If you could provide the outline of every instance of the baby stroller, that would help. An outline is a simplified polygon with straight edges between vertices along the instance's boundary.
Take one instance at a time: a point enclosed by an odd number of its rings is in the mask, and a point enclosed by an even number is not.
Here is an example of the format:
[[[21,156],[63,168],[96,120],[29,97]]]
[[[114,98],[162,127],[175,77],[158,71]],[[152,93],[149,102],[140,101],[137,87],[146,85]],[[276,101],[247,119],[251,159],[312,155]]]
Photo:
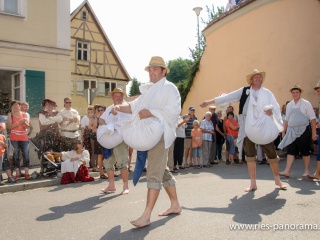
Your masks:
[[[61,166],[60,159],[55,159],[51,156],[46,155],[45,153],[49,151],[61,152],[60,151],[60,146],[61,142],[60,140],[60,136],[56,136],[55,132],[50,131],[46,131],[42,133],[37,133],[35,137],[28,140],[34,145],[35,149],[38,153],[38,158],[40,162],[40,173],[33,173],[32,178],[42,178],[48,176],[54,176],[61,177],[61,173],[60,172]]]

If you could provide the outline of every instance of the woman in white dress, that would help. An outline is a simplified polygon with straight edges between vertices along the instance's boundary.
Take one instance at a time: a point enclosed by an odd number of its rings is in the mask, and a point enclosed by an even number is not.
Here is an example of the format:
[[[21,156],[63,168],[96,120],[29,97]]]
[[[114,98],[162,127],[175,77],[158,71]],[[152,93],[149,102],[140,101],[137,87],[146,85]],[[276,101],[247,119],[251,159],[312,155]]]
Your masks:
[[[89,175],[88,167],[90,159],[90,155],[88,151],[89,150],[84,150],[82,147],[82,142],[81,140],[77,140],[77,141],[73,149],[75,149],[74,150],[63,152],[48,152],[45,154],[55,154],[61,156],[62,161],[61,164],[61,171],[62,175],[61,184],[67,184],[72,182],[83,181],[91,181],[95,180],[91,177]]]

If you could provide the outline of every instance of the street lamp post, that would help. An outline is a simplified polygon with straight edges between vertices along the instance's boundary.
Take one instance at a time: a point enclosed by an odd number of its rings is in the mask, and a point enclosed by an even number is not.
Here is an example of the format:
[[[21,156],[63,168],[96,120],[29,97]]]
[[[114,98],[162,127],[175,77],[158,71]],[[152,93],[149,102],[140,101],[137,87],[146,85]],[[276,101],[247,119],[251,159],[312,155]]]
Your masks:
[[[200,40],[199,25],[199,16],[202,9],[201,7],[195,7],[194,9],[193,7],[193,12],[194,10],[197,16],[197,21],[198,37],[198,55],[200,58]]]

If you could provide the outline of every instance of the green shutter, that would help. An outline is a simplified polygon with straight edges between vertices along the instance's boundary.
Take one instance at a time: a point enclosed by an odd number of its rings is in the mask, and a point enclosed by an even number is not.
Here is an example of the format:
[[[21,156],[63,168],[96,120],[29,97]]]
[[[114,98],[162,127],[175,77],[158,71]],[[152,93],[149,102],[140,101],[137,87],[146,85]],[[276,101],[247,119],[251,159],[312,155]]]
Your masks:
[[[26,70],[26,76],[25,74],[26,82],[26,100],[29,104],[29,111],[30,117],[38,117],[38,113],[41,109],[42,108],[41,104],[43,100],[45,97],[45,72],[41,71]]]

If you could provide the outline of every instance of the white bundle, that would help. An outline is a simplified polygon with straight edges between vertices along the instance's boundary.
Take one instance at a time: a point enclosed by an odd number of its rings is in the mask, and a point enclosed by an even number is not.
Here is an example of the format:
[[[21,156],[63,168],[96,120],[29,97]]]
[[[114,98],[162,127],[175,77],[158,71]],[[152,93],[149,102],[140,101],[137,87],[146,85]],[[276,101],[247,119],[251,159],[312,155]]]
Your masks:
[[[150,117],[146,119],[141,119],[137,113],[134,118],[127,122],[123,122],[121,126],[123,139],[127,145],[138,151],[145,151],[149,150],[155,146],[160,140],[163,134],[164,130],[163,125],[158,118],[154,117]]]
[[[120,132],[119,134],[119,130],[121,129],[117,129],[113,123],[110,123],[106,125],[99,125],[98,129],[97,130],[97,140],[100,144],[102,146],[108,149],[111,149],[115,147],[120,144],[123,140],[123,139]]]
[[[261,144],[262,145],[270,143],[276,139],[279,133],[279,127],[281,127],[282,126],[277,126],[277,122],[274,118],[273,115],[269,116],[267,115],[263,112],[262,114],[257,114],[258,109],[252,108],[254,109],[248,109],[245,126],[245,132],[248,138],[253,142],[257,144]],[[265,110],[273,109],[273,105],[266,105],[263,110],[267,111]]]

